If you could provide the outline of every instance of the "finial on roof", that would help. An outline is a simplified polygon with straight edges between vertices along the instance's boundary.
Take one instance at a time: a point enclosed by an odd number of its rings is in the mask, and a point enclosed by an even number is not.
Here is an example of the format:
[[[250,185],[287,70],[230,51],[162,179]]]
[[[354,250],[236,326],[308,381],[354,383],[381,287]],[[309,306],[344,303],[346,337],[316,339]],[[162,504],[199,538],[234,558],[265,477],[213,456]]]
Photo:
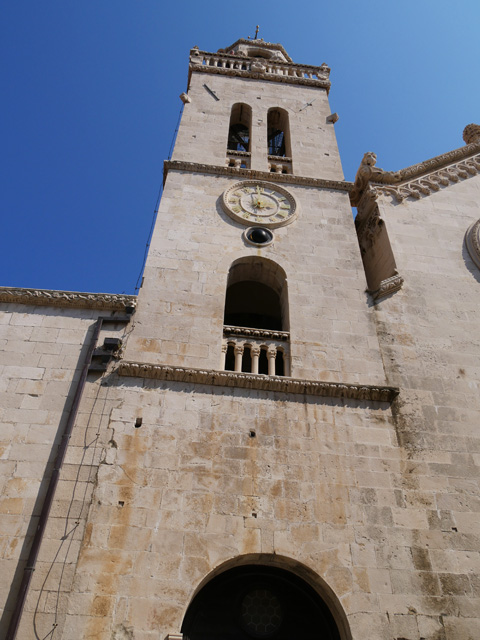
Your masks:
[[[466,144],[470,144],[480,142],[480,125],[476,124],[470,124],[465,127],[463,134],[463,139]]]
[[[256,40],[258,35],[259,29],[259,25],[256,25],[256,29],[255,34],[253,38],[255,40]],[[248,39],[252,39],[249,35],[248,38]]]

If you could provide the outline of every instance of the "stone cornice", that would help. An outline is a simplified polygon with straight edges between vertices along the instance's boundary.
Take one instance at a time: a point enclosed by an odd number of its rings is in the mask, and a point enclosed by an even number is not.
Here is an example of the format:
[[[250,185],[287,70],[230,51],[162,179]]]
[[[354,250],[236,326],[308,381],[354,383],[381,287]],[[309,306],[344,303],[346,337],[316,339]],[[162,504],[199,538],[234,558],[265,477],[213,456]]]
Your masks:
[[[256,71],[252,71],[237,69],[230,69],[210,66],[196,65],[191,64],[189,70],[208,74],[223,75],[234,77],[257,79],[273,82],[278,82],[299,85],[323,88],[329,92],[331,85],[330,80],[313,79],[290,76],[279,75]]]
[[[93,309],[122,310],[136,306],[137,297],[132,295],[97,293],[73,292],[67,291],[35,289],[0,287],[0,302],[33,305],[78,308]]]
[[[375,166],[376,157],[374,153],[366,154],[360,166],[351,195],[352,206],[358,206],[368,192],[368,197],[384,194],[393,196],[399,203],[409,197],[417,199],[431,194],[447,186],[480,173],[480,142],[476,142],[395,172],[387,172]]]
[[[145,378],[226,387],[241,388],[313,396],[352,399],[364,401],[392,402],[400,391],[395,387],[349,384],[330,382],[321,382],[291,378],[205,369],[187,368],[171,366],[129,362],[120,362],[116,371],[122,376]]]
[[[204,73],[256,79],[321,88],[326,90],[328,95],[331,84],[329,78],[330,68],[325,64],[318,66],[298,64],[286,61],[272,60],[257,58],[250,58],[237,54],[207,52],[195,48],[191,50],[189,69],[189,75],[192,71]]]
[[[353,189],[353,183],[345,181],[326,180],[319,178],[312,178],[297,176],[290,174],[279,174],[272,172],[261,171],[250,169],[212,165],[182,161],[164,161],[164,183],[169,170],[171,170],[191,172],[205,174],[221,175],[230,177],[265,180],[270,182],[313,187],[349,192]]]
[[[225,325],[223,329],[224,336],[235,336],[251,338],[260,338],[279,341],[287,341],[291,338],[289,332],[260,329]]]

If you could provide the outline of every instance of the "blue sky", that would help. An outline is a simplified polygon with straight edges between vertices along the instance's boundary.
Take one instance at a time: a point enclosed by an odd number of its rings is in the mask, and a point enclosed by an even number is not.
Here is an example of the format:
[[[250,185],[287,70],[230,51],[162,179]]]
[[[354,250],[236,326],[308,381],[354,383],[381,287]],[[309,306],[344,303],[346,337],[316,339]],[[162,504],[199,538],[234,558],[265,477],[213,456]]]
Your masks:
[[[178,95],[186,89],[189,48],[195,45],[212,52],[254,32],[256,23],[264,40],[282,43],[295,62],[311,64],[326,62],[332,69],[331,108],[341,116],[335,126],[346,179],[352,180],[363,154],[370,149],[377,153],[379,166],[393,171],[463,145],[462,130],[467,123],[480,121],[478,46],[480,7],[478,0],[459,0],[456,6],[444,0],[377,0],[322,2],[275,0],[234,2],[135,0],[12,0],[4,2],[0,15],[1,84],[3,97],[0,209],[2,224],[2,250],[0,254],[0,284],[7,286],[134,293],[162,177],[162,165],[168,154],[181,105]]]

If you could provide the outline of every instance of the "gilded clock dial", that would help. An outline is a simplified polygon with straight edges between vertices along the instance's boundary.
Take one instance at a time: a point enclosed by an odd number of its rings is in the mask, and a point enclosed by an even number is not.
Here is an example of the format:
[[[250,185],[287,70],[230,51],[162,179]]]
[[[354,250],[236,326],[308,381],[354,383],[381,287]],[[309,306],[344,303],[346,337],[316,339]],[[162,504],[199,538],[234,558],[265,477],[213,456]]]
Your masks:
[[[225,191],[223,197],[223,205],[226,212],[234,219],[244,224],[265,226],[273,228],[285,225],[292,222],[297,212],[296,202],[291,194],[281,187],[267,182],[253,181],[244,181],[234,185]]]

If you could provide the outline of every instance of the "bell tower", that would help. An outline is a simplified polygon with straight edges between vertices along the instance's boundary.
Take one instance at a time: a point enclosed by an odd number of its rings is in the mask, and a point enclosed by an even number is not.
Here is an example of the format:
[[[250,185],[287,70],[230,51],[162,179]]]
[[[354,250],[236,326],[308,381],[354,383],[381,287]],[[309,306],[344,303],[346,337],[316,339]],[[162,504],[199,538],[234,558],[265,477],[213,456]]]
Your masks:
[[[150,364],[252,373],[276,373],[301,379],[356,383],[369,362],[368,382],[376,385],[384,379],[377,350],[364,339],[373,330],[363,305],[364,279],[349,202],[349,184],[344,182],[334,131],[335,114],[331,115],[328,99],[330,70],[326,64],[316,66],[295,64],[281,45],[242,39],[214,54],[193,48],[190,53],[188,92],[180,96],[185,104],[172,160],[165,163],[165,186],[140,292],[135,328],[126,347],[126,359]]]

